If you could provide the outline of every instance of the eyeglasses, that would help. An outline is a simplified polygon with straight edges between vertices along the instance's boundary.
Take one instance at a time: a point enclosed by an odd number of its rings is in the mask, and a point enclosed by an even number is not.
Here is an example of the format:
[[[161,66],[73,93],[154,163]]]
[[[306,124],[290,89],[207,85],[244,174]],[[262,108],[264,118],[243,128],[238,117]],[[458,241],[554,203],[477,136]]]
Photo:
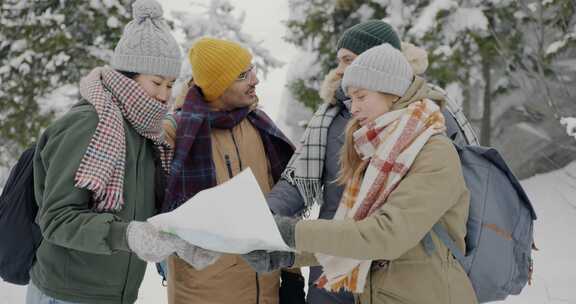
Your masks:
[[[256,75],[257,71],[257,67],[255,65],[251,65],[247,70],[239,74],[239,75],[236,80],[237,81],[243,81],[245,80],[252,74]]]

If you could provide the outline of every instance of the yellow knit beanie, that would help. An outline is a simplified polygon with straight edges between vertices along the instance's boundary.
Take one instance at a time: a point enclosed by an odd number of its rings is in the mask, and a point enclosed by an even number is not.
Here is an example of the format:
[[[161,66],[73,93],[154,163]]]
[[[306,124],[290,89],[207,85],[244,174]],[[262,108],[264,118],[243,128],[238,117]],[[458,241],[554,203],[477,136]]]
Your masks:
[[[248,68],[252,60],[252,56],[249,51],[237,43],[230,41],[206,37],[198,40],[191,48],[189,52],[189,58],[192,69],[194,83],[200,87],[207,101],[213,101],[222,95],[225,90],[230,87],[239,75]]]

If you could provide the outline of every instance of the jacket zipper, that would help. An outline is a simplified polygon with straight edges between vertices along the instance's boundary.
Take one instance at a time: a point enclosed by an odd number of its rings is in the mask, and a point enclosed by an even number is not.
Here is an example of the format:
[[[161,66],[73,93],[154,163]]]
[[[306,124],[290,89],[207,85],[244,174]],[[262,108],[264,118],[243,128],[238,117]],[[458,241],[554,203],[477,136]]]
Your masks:
[[[125,279],[124,286],[122,293],[122,300],[121,300],[123,303],[124,296],[126,291],[128,279],[130,271],[133,255],[132,251],[131,253],[130,251],[128,258],[128,266]],[[146,142],[145,139],[143,144],[142,142],[138,150],[136,161],[136,183],[138,183],[139,173],[140,170],[139,161],[143,147],[144,149],[145,147]],[[135,220],[137,206],[135,205],[133,206],[132,215],[132,220]]]
[[[231,162],[230,158],[228,154],[225,154],[224,156],[226,165],[227,167],[229,177],[231,180],[233,176],[233,172],[231,166]]]
[[[242,171],[243,167],[241,158],[238,145],[233,132],[233,129],[230,129],[230,133],[235,149],[239,165],[239,170]],[[256,293],[256,304],[260,304],[260,291],[259,276],[257,272],[255,273]],[[232,179],[233,175],[231,167],[231,163],[229,155],[225,154],[225,158],[226,164],[228,171],[230,179],[231,177]]]
[[[241,172],[243,169],[242,161],[240,155],[239,148],[238,146],[232,129],[230,129],[230,133],[234,144],[237,156],[237,157],[239,164],[239,168]]]

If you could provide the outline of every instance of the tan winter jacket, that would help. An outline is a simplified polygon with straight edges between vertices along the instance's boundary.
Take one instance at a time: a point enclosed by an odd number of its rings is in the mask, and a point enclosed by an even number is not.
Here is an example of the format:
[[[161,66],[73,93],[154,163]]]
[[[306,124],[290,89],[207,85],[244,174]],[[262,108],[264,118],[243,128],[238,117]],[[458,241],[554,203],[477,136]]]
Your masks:
[[[198,271],[176,256],[169,258],[168,297],[170,304],[252,304],[256,303],[267,304],[278,304],[279,272],[275,272],[264,274],[257,274],[239,255],[223,255],[216,263],[202,270]],[[273,181],[263,143],[257,130],[248,120],[246,118],[231,130],[213,129],[211,134],[213,157],[218,185],[223,183],[241,171],[240,162],[243,169],[250,167],[254,174],[263,192],[268,193],[273,185]],[[246,203],[239,197],[237,203]]]
[[[347,220],[333,221],[326,220],[304,221],[299,222],[296,227],[296,249],[303,253],[296,258],[296,267],[318,263],[311,253],[321,253],[358,259],[381,260],[390,260],[389,266],[371,271],[364,292],[358,296],[358,303],[393,304],[460,304],[477,303],[471,284],[462,268],[449,251],[433,233],[433,240],[437,250],[429,257],[421,243],[422,238],[438,220],[444,226],[460,248],[464,250],[464,240],[469,207],[469,194],[464,181],[457,153],[449,139],[442,135],[438,135],[431,138],[421,151],[407,174],[390,196],[386,204],[376,213],[360,221]]]

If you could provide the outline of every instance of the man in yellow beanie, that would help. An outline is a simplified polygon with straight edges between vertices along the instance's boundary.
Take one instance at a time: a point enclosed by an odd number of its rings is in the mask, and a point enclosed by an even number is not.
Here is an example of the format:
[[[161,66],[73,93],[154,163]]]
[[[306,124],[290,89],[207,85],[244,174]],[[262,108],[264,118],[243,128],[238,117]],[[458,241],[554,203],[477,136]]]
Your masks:
[[[269,192],[280,176],[293,152],[293,146],[267,115],[256,107],[258,99],[255,90],[259,82],[250,52],[235,42],[211,38],[202,38],[193,45],[189,53],[189,59],[192,65],[193,81],[185,99],[184,104],[176,119],[177,123],[175,153],[163,208],[164,213],[174,209],[203,189],[211,188],[228,180],[246,168],[250,167],[264,193]],[[257,274],[239,255],[222,254],[215,263],[201,270],[194,268],[176,256],[170,257],[168,261],[168,298],[170,304],[187,303],[251,303],[270,303],[275,304],[279,302],[279,272]],[[238,204],[247,203],[239,199]]]

